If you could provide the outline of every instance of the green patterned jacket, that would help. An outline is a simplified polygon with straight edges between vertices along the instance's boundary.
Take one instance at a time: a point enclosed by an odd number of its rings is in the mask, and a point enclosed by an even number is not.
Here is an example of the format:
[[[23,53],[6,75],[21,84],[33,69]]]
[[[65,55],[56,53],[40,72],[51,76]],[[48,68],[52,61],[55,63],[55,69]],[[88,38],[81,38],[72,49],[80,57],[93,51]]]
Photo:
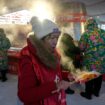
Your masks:
[[[87,20],[85,27],[85,31],[81,37],[80,41],[79,42],[79,46],[81,50],[84,54],[84,56],[83,65],[87,67],[86,68],[90,71],[95,71],[99,72],[103,74],[105,73],[105,30],[100,29],[99,30],[98,25],[94,19],[91,19]]]
[[[0,70],[4,70],[8,69],[8,57],[7,52],[11,45],[9,40],[5,35],[5,33],[0,32]]]

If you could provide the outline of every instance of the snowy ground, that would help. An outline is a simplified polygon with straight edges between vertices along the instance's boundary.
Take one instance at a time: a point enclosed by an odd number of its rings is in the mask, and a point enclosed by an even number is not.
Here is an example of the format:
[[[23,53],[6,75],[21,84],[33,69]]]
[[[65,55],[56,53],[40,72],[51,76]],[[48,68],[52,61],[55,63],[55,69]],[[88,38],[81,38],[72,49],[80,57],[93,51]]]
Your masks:
[[[100,97],[98,97],[92,96],[92,100],[88,100],[80,96],[79,92],[77,91],[75,94],[71,95],[67,95],[67,105],[105,105],[105,81],[104,83],[103,81],[102,86],[100,94]]]
[[[3,83],[0,81],[0,105],[17,105],[17,101],[16,101],[17,99],[17,95],[16,97],[17,91],[17,76],[12,75],[8,74],[8,81]],[[84,98],[79,95],[79,90],[76,90],[76,93],[72,95],[67,95],[67,105],[105,105],[105,83],[104,81],[102,85],[100,97],[98,98],[94,96],[93,95],[93,99],[92,100],[88,100]],[[84,89],[84,85],[82,88],[77,85],[71,87],[74,88],[78,87],[80,89]]]

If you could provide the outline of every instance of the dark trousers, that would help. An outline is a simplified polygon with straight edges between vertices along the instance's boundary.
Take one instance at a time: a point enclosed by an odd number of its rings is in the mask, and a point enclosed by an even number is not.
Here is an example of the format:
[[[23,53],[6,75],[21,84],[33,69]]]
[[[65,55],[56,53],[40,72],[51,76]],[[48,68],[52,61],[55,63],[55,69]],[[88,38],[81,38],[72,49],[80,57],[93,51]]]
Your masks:
[[[92,95],[92,93],[97,94],[99,94],[101,88],[102,82],[102,75],[100,76],[99,77],[89,81],[85,83],[85,91],[87,94],[88,95]]]
[[[3,80],[7,79],[6,74],[7,74],[7,70],[0,70],[1,76],[2,81]]]

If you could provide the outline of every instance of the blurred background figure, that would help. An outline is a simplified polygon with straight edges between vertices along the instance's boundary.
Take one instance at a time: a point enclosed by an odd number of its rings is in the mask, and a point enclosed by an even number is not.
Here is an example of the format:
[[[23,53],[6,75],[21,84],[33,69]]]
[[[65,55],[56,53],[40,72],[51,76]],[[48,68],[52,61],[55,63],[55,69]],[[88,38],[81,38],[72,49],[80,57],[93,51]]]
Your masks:
[[[62,33],[59,38],[58,40],[57,47],[56,46],[58,54],[60,55],[60,59],[62,68],[64,71],[68,71],[71,75],[69,75],[69,77],[70,81],[74,81],[73,76],[77,71],[78,70],[82,68],[81,62],[82,58],[79,47],[75,45],[75,43],[73,39],[70,35],[66,33]],[[70,89],[70,86],[66,91],[67,94],[74,94],[74,90]]]
[[[87,21],[85,25],[85,31],[81,37],[80,41],[79,42],[79,46],[81,50],[82,53],[83,51],[83,65],[87,67],[85,68],[89,71],[95,71],[100,73],[101,74],[105,73],[105,31],[101,29],[98,28],[98,25],[95,19],[91,19],[87,20]],[[92,99],[92,95],[96,95],[94,96],[98,97],[100,92],[102,81],[102,75],[101,75],[97,78],[92,80],[85,83],[86,89],[85,87],[85,92],[81,92],[81,96],[82,96],[88,99]]]
[[[8,79],[7,78],[6,74],[8,70],[8,57],[7,52],[11,45],[9,39],[7,38],[5,32],[4,34],[4,29],[0,28],[0,68],[1,78],[2,82],[4,82]]]

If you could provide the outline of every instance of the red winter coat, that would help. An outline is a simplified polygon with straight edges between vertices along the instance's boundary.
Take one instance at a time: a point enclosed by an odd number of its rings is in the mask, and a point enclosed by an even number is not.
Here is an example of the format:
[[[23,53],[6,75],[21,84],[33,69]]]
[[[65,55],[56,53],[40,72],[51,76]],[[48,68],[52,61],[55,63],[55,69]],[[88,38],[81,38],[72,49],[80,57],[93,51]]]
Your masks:
[[[29,40],[28,42],[28,46],[27,46],[21,51],[21,55],[19,71],[18,86],[18,96],[20,99],[24,104],[25,105],[66,105],[65,99],[65,95],[64,90],[58,93],[53,93],[53,91],[57,90],[55,80],[60,80],[62,79],[60,66],[58,63],[58,68],[57,66],[56,70],[47,70],[50,69],[46,67],[40,60],[36,55],[36,51],[34,47],[33,46]],[[68,75],[64,75],[65,78]]]

